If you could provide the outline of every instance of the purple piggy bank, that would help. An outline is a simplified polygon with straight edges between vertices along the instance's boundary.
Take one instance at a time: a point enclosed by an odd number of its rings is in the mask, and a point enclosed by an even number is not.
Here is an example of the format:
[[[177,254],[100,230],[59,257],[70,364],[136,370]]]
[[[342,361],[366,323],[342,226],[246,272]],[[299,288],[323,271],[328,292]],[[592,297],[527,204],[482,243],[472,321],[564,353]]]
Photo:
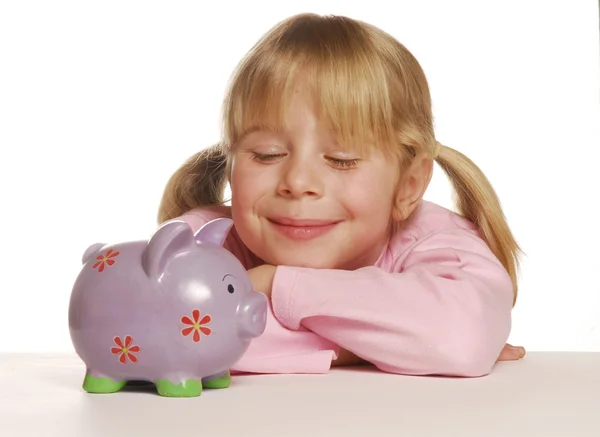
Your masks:
[[[262,335],[266,326],[268,298],[253,290],[246,270],[236,257],[221,246],[233,224],[230,219],[216,219],[206,224],[194,234],[189,225],[182,221],[172,221],[161,225],[149,240],[129,242],[111,245],[93,244],[83,254],[83,267],[74,284],[69,305],[69,329],[75,350],[87,368],[82,388],[91,393],[110,393],[120,391],[129,380],[153,382],[161,396],[182,397],[200,396],[203,388],[224,388],[230,385],[230,369],[244,354],[253,338]]]

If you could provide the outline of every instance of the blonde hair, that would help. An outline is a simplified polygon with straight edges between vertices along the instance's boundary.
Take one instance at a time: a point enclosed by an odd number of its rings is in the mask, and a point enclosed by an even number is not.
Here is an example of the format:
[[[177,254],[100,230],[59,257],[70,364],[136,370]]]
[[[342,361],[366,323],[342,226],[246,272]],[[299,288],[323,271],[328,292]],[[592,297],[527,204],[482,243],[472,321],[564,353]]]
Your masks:
[[[314,14],[300,14],[282,21],[263,36],[240,62],[232,77],[223,107],[223,137],[219,143],[192,156],[173,175],[167,183],[159,209],[158,222],[162,223],[196,207],[218,205],[225,203],[224,193],[229,176],[229,156],[239,139],[254,129],[275,129],[285,124],[285,112],[295,86],[301,83],[309,93],[320,119],[327,122],[342,146],[367,153],[375,148],[398,159],[400,172],[409,166],[416,156],[425,153],[433,158],[448,176],[456,192],[458,213],[478,226],[483,238],[508,272],[514,287],[514,304],[516,300],[520,249],[511,232],[493,187],[478,167],[461,153],[436,141],[434,131],[431,98],[425,74],[414,56],[400,43],[388,34],[372,25],[342,16],[322,16]]]

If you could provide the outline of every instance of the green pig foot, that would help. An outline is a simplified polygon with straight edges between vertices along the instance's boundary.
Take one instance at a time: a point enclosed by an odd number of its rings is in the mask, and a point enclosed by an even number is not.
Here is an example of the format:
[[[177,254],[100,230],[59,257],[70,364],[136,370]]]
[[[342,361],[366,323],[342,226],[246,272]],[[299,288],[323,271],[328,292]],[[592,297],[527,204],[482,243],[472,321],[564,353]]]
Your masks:
[[[176,385],[167,380],[158,380],[154,382],[159,395],[167,397],[196,397],[201,395],[203,387],[202,381],[190,379]]]
[[[102,394],[119,392],[126,385],[127,381],[116,381],[109,378],[99,377],[94,377],[89,374],[86,374],[83,384],[83,389],[89,393],[100,393]]]
[[[206,378],[202,381],[204,388],[211,389],[219,389],[228,388],[231,383],[231,379],[230,372],[228,371],[221,374],[210,376]]]

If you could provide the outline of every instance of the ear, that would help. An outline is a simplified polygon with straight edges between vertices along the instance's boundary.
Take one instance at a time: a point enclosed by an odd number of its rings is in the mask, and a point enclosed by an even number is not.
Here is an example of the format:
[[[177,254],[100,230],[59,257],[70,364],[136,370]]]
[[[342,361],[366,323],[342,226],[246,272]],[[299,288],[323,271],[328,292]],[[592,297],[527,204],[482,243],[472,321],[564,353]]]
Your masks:
[[[411,165],[403,175],[395,198],[394,207],[392,213],[394,220],[399,221],[403,221],[407,219],[418,206],[431,180],[433,169],[433,160],[425,155],[421,155],[416,157]]]
[[[82,257],[82,264],[84,264],[94,255],[106,244],[102,243],[95,243],[87,248]]]
[[[142,267],[149,278],[156,279],[163,273],[168,260],[175,254],[184,249],[191,247],[193,240],[193,232],[190,226],[186,222],[177,220],[167,222],[158,228],[148,242],[148,244],[142,255]]]
[[[195,235],[195,241],[199,243],[210,243],[222,246],[233,224],[232,220],[228,218],[219,218],[208,222],[197,231]]]

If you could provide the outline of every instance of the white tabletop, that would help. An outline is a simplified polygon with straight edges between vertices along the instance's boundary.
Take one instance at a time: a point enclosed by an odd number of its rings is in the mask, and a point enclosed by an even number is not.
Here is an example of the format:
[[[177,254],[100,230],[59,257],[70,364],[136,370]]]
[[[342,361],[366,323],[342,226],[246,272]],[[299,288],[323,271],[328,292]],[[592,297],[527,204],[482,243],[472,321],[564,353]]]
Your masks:
[[[165,437],[262,436],[326,436],[365,436],[556,437],[600,437],[600,353],[552,353],[530,352],[522,361],[498,363],[490,376],[472,379],[400,376],[383,373],[370,368],[334,369],[327,375],[248,375],[235,377],[228,389],[206,390],[198,398],[163,398],[147,388],[134,387],[115,394],[91,395],[81,390],[84,366],[75,355],[0,355],[0,435],[8,437],[34,436],[39,437],[116,437],[158,436]]]

